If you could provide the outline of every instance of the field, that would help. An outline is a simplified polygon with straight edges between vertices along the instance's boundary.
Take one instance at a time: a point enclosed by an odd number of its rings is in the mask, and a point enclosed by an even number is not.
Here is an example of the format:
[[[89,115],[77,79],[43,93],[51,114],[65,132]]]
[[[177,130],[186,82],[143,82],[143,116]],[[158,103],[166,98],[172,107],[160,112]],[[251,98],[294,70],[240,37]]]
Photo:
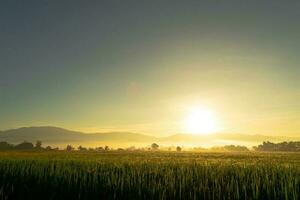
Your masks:
[[[253,152],[243,153],[227,153],[155,152],[128,152],[124,151],[118,152],[63,152],[21,152],[12,151],[8,152],[0,152],[0,199],[273,199],[293,199],[298,200],[300,196],[300,153],[257,153]]]

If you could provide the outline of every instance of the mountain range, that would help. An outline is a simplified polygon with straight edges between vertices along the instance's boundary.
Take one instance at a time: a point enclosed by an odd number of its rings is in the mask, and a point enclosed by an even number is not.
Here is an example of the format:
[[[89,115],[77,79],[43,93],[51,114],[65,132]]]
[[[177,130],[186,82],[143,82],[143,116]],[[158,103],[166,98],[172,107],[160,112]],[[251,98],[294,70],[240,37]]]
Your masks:
[[[283,141],[300,140],[300,137],[271,136],[261,135],[237,134],[223,133],[207,135],[181,134],[177,134],[165,137],[157,137],[138,133],[126,132],[117,132],[95,133],[86,133],[77,131],[73,131],[61,128],[48,126],[44,126],[42,127],[22,127],[22,128],[0,131],[0,141],[6,141],[14,144],[19,143],[24,141],[33,142],[33,143],[38,140],[42,141],[46,145],[58,146],[60,147],[67,144],[91,146],[92,147],[105,145],[126,147],[134,145],[135,146],[142,146],[149,145],[154,142],[168,146],[176,145],[193,146],[212,146],[230,144],[236,144],[248,146],[256,145],[264,141],[280,142]]]

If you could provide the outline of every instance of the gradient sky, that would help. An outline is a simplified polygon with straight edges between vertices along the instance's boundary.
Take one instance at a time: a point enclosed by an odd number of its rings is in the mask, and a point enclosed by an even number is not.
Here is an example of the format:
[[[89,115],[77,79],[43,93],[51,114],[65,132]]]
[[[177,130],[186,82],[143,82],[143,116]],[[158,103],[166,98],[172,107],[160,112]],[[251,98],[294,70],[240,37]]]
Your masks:
[[[0,130],[25,126],[50,125],[89,132],[118,130],[141,132],[160,136],[182,132],[182,122],[186,114],[186,108],[195,105],[204,105],[213,111],[223,132],[230,132],[278,135],[295,135],[300,134],[300,1],[212,1],[180,0],[160,1],[123,1],[31,0],[22,1],[4,0],[0,2]]]

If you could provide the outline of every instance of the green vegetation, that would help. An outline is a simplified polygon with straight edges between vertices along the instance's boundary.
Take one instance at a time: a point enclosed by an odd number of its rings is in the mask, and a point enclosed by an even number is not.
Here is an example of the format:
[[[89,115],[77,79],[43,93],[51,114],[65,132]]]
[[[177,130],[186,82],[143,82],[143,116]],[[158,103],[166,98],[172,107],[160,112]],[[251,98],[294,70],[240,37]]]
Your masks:
[[[300,198],[300,153],[259,153],[255,152],[231,153],[162,152],[158,151],[147,152],[131,151],[92,152],[69,151],[56,151],[52,152],[42,151],[9,151],[0,153],[0,199],[7,199],[116,199],[296,199]]]
[[[289,152],[287,151],[294,152],[300,152],[300,141],[292,141],[288,142],[274,143],[268,141],[266,142],[262,142],[264,143],[258,146],[253,148],[257,151],[284,151]]]
[[[274,143],[267,141],[258,146],[254,146],[252,150],[260,152],[300,152],[300,142],[298,141],[283,142],[279,143]],[[48,151],[53,150],[59,150],[59,147],[53,148],[50,146],[42,147],[42,141],[37,140],[35,145],[29,142],[25,141],[16,145],[3,141],[0,142],[0,151],[15,150],[44,150]],[[193,151],[200,151],[205,152],[203,151],[226,152],[246,152],[250,150],[246,146],[234,145],[226,145],[224,146],[214,146],[210,148],[194,147],[188,147],[184,150]],[[125,150],[129,151],[138,150],[146,151],[153,150],[157,150],[170,151],[175,150],[179,152],[183,149],[179,146],[176,147],[172,146],[160,148],[159,144],[152,143],[150,147],[144,147],[136,148],[132,146],[125,149],[123,148],[117,148],[117,150]],[[96,148],[89,147],[89,148],[79,145],[76,150],[83,151],[106,151],[115,150],[108,147],[110,146],[100,147],[94,147]],[[68,144],[64,150],[69,151],[73,151],[76,149],[72,145]]]

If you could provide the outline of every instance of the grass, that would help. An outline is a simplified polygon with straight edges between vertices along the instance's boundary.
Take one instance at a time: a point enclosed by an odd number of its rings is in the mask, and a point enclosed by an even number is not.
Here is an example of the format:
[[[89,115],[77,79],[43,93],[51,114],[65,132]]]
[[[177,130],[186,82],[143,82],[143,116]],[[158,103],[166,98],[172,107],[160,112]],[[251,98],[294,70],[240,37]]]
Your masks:
[[[298,200],[300,196],[300,153],[207,153],[143,152],[27,152],[0,152],[0,199],[109,199],[293,199]]]

